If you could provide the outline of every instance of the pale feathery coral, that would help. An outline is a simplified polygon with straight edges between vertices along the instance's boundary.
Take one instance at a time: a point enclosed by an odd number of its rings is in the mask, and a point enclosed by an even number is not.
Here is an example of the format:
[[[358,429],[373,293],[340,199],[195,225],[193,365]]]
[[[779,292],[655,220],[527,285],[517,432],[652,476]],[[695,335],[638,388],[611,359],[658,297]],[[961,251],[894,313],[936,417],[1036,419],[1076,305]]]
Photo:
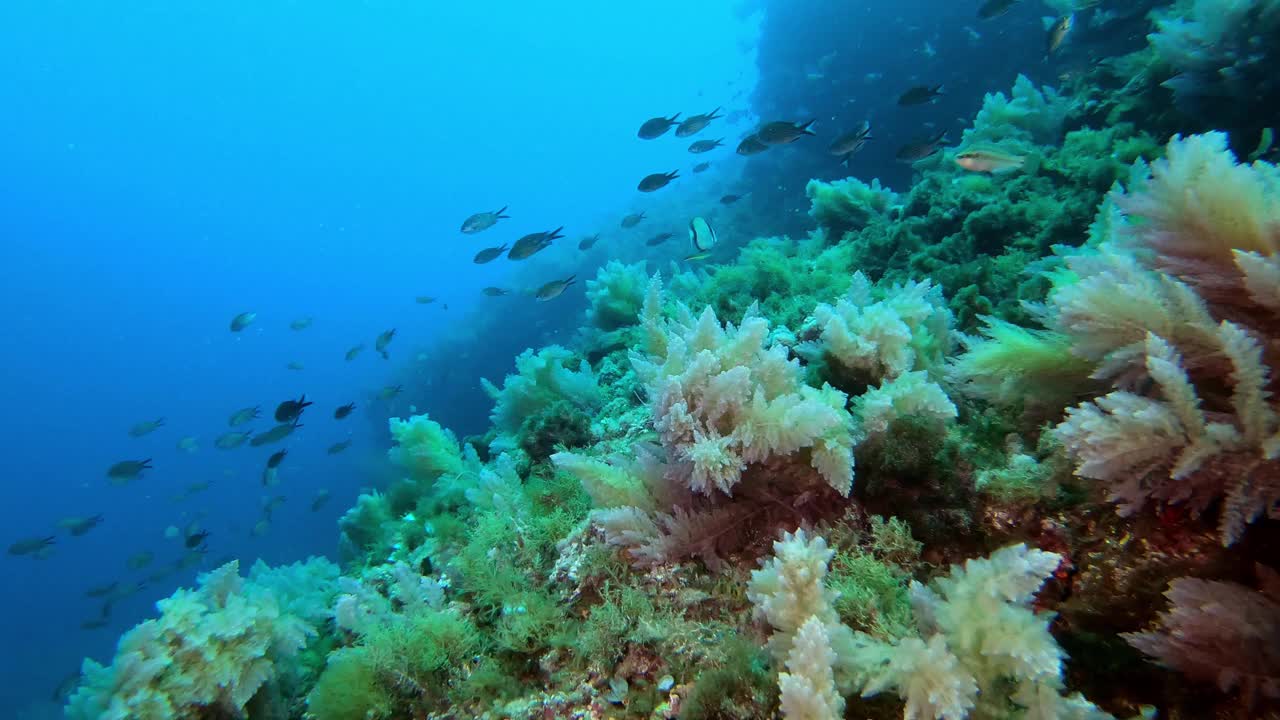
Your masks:
[[[836,690],[833,670],[836,654],[831,647],[825,626],[818,617],[810,617],[798,630],[785,664],[786,672],[779,673],[780,706],[785,720],[839,720],[844,717],[844,699]]]
[[[574,353],[560,346],[552,345],[537,350],[528,349],[516,358],[516,373],[506,377],[501,388],[482,378],[482,386],[495,403],[490,419],[500,432],[515,435],[526,419],[546,409],[558,401],[565,400],[582,409],[589,409],[598,406],[602,399],[599,386],[589,364],[580,360],[578,369],[572,370],[567,366],[577,360]]]
[[[924,371],[911,371],[881,382],[878,387],[872,388],[855,400],[855,410],[862,439],[874,439],[886,434],[895,420],[907,416],[926,418],[940,426],[957,417],[957,409],[940,386],[933,382]]]

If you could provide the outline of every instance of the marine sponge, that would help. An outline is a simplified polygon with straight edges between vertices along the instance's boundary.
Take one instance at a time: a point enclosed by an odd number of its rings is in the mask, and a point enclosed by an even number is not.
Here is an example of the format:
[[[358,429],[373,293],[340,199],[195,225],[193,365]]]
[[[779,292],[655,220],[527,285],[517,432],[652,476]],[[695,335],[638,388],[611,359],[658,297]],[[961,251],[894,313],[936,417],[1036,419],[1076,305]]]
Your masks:
[[[648,391],[655,425],[675,469],[694,491],[705,494],[715,491],[730,494],[748,465],[806,450],[811,464],[833,489],[847,496],[853,482],[851,419],[845,408],[846,395],[825,384],[820,390],[804,385],[800,365],[780,344],[768,341],[770,324],[750,309],[739,326],[721,323],[709,306],[695,321],[687,307],[680,305],[678,319],[663,323],[651,315],[645,319],[656,353],[632,353],[632,362]]]
[[[203,711],[241,716],[252,697],[277,675],[277,663],[295,654],[317,632],[308,621],[282,610],[282,597],[263,585],[241,579],[237,561],[233,561],[199,578],[199,590],[178,589],[172,596],[157,603],[161,618],[145,621],[122,636],[112,665],[105,667],[87,658],[83,667],[84,684],[72,695],[67,710],[68,717],[89,720],[168,720],[175,717],[199,717]]]

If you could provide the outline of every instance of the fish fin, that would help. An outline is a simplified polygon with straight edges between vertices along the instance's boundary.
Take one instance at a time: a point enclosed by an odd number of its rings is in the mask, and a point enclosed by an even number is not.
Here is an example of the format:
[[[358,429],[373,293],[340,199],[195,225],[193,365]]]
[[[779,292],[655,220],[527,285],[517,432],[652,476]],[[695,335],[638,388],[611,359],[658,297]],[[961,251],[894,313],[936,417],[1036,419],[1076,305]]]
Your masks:
[[[676,114],[666,120],[669,122],[674,122],[680,117],[681,113],[677,112]]]
[[[509,206],[504,206],[493,214],[499,218],[505,218],[509,219],[510,216],[503,214],[507,210]]]
[[[850,161],[855,153],[850,152],[843,155],[840,161],[840,164],[848,169]]]
[[[675,170],[665,176],[669,179],[669,180],[678,178],[678,170]]]
[[[935,95],[943,95],[942,90],[944,86],[943,84],[939,84],[931,88],[931,93]]]
[[[715,119],[723,116],[718,115],[715,114],[723,108],[718,106],[707,114],[707,120]]]
[[[548,241],[565,237],[560,233],[564,228],[564,226],[561,226],[556,229],[552,231],[548,234],[547,239]]]
[[[385,351],[380,351],[380,355],[382,356],[384,360],[389,359],[389,353],[384,350]]]
[[[801,131],[803,134],[810,135],[817,135],[809,129],[816,121],[816,119],[805,122],[801,125],[797,126],[797,129]]]

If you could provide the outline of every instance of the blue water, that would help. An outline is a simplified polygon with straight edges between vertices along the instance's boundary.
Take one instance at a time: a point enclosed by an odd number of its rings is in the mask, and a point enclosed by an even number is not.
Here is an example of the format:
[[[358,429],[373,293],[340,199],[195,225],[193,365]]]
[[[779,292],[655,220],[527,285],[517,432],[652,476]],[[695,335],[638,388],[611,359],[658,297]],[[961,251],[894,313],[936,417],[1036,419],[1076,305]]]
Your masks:
[[[279,563],[321,553],[336,557],[336,519],[363,487],[384,480],[385,420],[390,410],[374,398],[379,387],[403,381],[405,366],[451,324],[465,326],[488,284],[500,284],[511,264],[472,265],[475,250],[563,224],[573,242],[607,216],[611,225],[635,198],[635,181],[647,173],[689,165],[683,145],[631,142],[640,121],[655,114],[719,104],[730,89],[751,87],[751,27],[727,3],[656,0],[632,8],[589,2],[529,3],[79,1],[13,0],[0,5],[0,295],[3,316],[4,485],[0,499],[5,542],[51,533],[60,516],[104,513],[106,522],[82,538],[58,534],[55,555],[45,560],[5,556],[0,625],[8,650],[0,656],[0,708],[43,702],[85,655],[108,659],[119,633],[153,613],[153,602],[194,577],[192,568],[115,605],[106,629],[81,631],[100,605],[81,596],[90,585],[141,578],[182,555],[163,530],[196,519],[211,532],[207,565],[228,556]],[[261,404],[267,416],[278,402],[305,392],[315,403],[297,434],[277,446],[222,451],[212,447],[234,409]],[[149,458],[156,468],[128,487],[110,487],[104,470],[116,460]],[[484,235],[465,237],[457,229],[465,216],[504,205],[514,218]],[[263,489],[258,477],[266,455],[283,446],[290,450],[277,488]],[[286,494],[266,537],[250,537],[263,495]],[[472,373],[461,373],[477,407],[424,409],[482,420],[487,411]],[[133,423],[162,415],[167,425],[144,439],[127,437]],[[376,334],[393,326],[398,332],[386,362],[371,350]],[[188,484],[207,479],[213,488],[179,504],[170,499]],[[157,555],[152,567],[129,572],[124,559],[146,549]],[[257,311],[258,321],[239,334],[227,330],[233,315]],[[332,408],[354,400],[361,408],[342,424],[332,419]],[[308,505],[320,486],[333,491],[332,502],[313,514]],[[188,456],[174,446],[185,435],[198,436],[201,450]],[[349,435],[355,443],[345,454],[329,457],[324,449]],[[291,332],[289,320],[314,315],[310,330]],[[342,355],[358,342],[368,349],[351,364]],[[436,305],[415,305],[416,295],[439,296]],[[512,352],[493,363],[510,369]]]

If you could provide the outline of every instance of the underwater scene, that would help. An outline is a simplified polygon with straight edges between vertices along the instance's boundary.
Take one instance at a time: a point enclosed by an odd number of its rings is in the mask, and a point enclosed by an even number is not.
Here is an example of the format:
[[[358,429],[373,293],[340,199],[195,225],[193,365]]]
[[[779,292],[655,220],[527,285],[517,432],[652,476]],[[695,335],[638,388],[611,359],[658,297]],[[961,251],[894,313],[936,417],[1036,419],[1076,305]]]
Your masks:
[[[433,3],[408,0],[9,0],[0,6],[0,296],[5,313],[3,543],[0,717],[18,720],[365,720],[615,718],[682,720],[1280,720],[1280,0],[688,0]]]

